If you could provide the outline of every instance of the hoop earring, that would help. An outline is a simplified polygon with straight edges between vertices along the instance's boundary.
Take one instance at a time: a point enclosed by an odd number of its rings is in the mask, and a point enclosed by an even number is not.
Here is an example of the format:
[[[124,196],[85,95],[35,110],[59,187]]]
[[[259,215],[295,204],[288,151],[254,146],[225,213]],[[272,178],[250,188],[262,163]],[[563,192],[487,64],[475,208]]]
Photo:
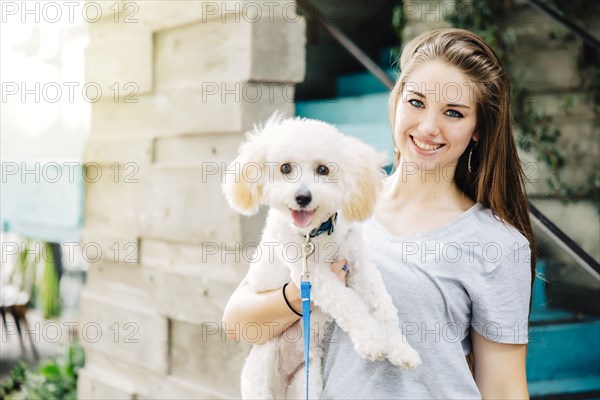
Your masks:
[[[471,162],[473,150],[477,145],[477,143],[472,147],[469,154],[468,161],[468,171],[469,173],[473,173],[471,166]]]

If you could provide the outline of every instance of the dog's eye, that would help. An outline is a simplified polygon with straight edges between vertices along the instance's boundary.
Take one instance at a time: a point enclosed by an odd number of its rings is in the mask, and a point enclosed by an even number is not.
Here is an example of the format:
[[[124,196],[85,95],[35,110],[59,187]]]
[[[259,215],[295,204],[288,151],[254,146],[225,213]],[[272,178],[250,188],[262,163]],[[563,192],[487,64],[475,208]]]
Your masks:
[[[327,166],[323,165],[319,165],[317,168],[317,173],[320,175],[328,175],[329,173],[329,169]]]
[[[289,163],[285,163],[281,165],[280,170],[282,174],[287,174],[291,173],[291,165]]]

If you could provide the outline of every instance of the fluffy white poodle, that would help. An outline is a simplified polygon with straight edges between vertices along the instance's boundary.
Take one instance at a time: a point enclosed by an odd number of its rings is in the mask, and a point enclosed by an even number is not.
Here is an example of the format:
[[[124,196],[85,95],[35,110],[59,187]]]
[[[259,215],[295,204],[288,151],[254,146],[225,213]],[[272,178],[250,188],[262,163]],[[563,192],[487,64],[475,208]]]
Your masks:
[[[228,174],[223,189],[227,200],[233,209],[246,215],[255,214],[261,205],[270,206],[257,255],[249,267],[248,283],[257,292],[276,289],[291,281],[299,287],[303,266],[301,250],[308,232],[316,250],[308,260],[312,288],[311,297],[317,308],[311,314],[311,336],[309,390],[309,398],[319,398],[322,391],[322,354],[323,328],[329,317],[333,318],[339,327],[348,333],[357,353],[370,360],[387,359],[399,367],[413,369],[421,362],[418,354],[408,343],[401,331],[397,311],[385,288],[380,273],[367,256],[359,222],[370,217],[383,176],[381,155],[358,139],[343,135],[332,125],[316,120],[283,117],[276,113],[261,127],[255,127],[241,147],[239,155],[227,168],[236,175]],[[299,399],[305,397],[303,342],[295,333],[286,336],[286,332],[268,343],[253,346],[242,370],[241,390],[243,399]],[[343,285],[331,270],[330,264],[334,259],[348,260],[347,286]],[[296,329],[301,333],[300,322],[287,329]]]

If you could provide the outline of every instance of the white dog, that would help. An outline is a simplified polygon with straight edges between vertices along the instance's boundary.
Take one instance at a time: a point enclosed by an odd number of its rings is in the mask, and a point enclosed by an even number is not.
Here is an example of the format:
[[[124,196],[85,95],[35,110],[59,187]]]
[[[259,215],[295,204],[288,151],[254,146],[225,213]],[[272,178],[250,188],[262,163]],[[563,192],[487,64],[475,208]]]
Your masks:
[[[303,266],[302,251],[307,233],[322,233],[311,238],[316,250],[308,260],[312,289],[311,297],[317,308],[311,314],[311,325],[321,329],[329,316],[349,335],[358,354],[370,360],[388,358],[394,365],[413,370],[421,361],[418,354],[407,342],[401,331],[396,309],[377,269],[368,258],[358,222],[370,217],[383,176],[381,155],[358,139],[343,135],[332,125],[316,120],[283,117],[275,113],[263,127],[255,127],[241,148],[239,155],[227,169],[239,172],[234,180],[230,173],[222,188],[231,207],[244,215],[253,215],[263,204],[270,207],[261,239],[260,256],[252,261],[247,279],[250,286],[257,292],[279,288],[290,281],[299,287]],[[253,347],[244,365],[241,377],[241,390],[243,399],[304,399],[305,387],[303,340],[285,340],[285,333],[270,342]],[[311,339],[309,389],[309,398],[319,398],[322,391],[322,334],[314,334],[318,342]],[[331,270],[330,262],[342,258],[348,261],[347,287],[342,284]]]

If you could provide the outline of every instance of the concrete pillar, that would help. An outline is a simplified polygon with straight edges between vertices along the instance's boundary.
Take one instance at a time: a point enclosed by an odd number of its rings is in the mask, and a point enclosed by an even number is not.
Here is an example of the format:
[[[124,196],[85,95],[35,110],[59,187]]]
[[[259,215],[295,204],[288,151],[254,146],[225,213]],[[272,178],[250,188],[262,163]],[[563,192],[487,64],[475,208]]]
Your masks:
[[[243,252],[245,242],[257,240],[264,217],[243,218],[228,209],[220,190],[224,165],[233,159],[245,131],[277,110],[293,116],[294,84],[303,80],[305,71],[305,20],[296,14],[295,1],[143,1],[111,3],[111,9],[102,9],[102,19],[90,25],[90,45],[86,54],[86,80],[103,93],[92,106],[91,136],[86,146],[84,160],[98,170],[99,179],[86,184],[84,237],[90,257],[89,280],[81,301],[81,329],[87,360],[79,381],[79,398],[230,398],[239,396],[239,372],[248,347],[226,341],[220,329],[221,317],[226,300],[245,273],[249,262]]]

